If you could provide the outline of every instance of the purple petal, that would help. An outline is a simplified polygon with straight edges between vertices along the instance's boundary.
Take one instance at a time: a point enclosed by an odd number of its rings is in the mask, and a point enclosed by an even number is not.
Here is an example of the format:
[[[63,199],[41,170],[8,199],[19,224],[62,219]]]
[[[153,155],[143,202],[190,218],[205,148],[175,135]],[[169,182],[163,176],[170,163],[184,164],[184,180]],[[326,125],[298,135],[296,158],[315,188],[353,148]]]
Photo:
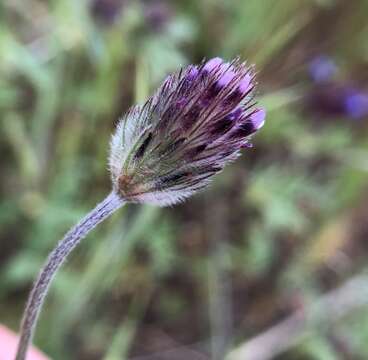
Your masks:
[[[243,94],[244,94],[249,90],[249,86],[251,81],[251,76],[248,74],[246,74],[240,82],[239,85],[238,90]]]
[[[203,68],[203,70],[210,72],[221,65],[222,63],[223,65],[223,60],[221,58],[217,57],[212,59],[211,59],[208,61],[207,62]]]
[[[264,123],[266,112],[262,109],[258,109],[249,116],[244,118],[245,122],[239,125],[231,135],[232,138],[245,138],[250,135],[252,134],[262,127]]]
[[[235,76],[235,72],[229,69],[229,70],[226,71],[217,82],[218,86],[223,87],[227,86]]]
[[[199,72],[197,68],[198,67],[192,66],[189,69],[187,74],[186,75],[186,79],[191,81],[195,79],[197,76]]]
[[[257,130],[261,128],[264,125],[266,113],[265,110],[261,109],[259,109],[251,115],[249,119],[251,122],[255,130]]]

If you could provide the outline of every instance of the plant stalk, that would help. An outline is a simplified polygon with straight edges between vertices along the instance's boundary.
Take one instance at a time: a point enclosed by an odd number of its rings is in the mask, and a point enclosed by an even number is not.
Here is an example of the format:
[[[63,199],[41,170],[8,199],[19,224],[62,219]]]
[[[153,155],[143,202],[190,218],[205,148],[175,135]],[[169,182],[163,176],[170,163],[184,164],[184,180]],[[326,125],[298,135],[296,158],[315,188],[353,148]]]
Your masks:
[[[48,289],[53,278],[57,271],[65,261],[67,257],[85,236],[101,222],[107,218],[118,209],[123,206],[125,202],[118,194],[113,191],[65,235],[50,254],[44,266],[41,270],[34,284],[29,296],[23,316],[20,331],[20,338],[16,355],[15,360],[25,360],[28,348],[31,342],[38,318],[44,302]]]

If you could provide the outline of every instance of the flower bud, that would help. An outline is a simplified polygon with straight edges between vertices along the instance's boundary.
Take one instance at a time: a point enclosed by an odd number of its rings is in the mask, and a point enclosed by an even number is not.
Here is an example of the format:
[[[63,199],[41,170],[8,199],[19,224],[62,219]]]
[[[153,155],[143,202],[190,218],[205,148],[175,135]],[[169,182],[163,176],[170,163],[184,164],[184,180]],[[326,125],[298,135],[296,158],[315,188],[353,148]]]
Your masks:
[[[169,76],[158,90],[144,105],[132,107],[120,121],[111,142],[110,168],[114,190],[128,201],[155,204],[163,206],[173,204],[183,200],[208,184],[213,175],[221,171],[226,164],[239,156],[241,148],[249,147],[249,137],[264,125],[265,111],[254,107],[254,77],[252,70],[236,60],[229,64],[218,58],[214,58],[197,66],[191,65]]]

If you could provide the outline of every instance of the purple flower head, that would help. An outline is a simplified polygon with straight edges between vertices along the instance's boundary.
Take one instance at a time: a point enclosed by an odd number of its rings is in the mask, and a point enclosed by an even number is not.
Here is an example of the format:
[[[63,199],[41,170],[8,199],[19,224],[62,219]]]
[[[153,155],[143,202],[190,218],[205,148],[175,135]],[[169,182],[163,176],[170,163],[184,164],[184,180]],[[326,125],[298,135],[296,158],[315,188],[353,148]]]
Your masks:
[[[241,148],[249,147],[249,137],[264,125],[265,111],[255,107],[253,98],[254,88],[254,76],[251,70],[238,60],[228,63],[219,58],[214,58],[197,66],[191,65],[169,76],[153,96],[142,106],[134,106],[120,121],[111,143],[110,167],[114,189],[124,198],[129,201],[168,205],[173,204],[184,199],[208,184],[212,176],[221,171],[226,164],[239,156]]]
[[[309,73],[311,78],[317,83],[321,83],[326,82],[332,79],[335,74],[336,74],[338,69],[333,59],[325,55],[320,56],[316,57],[310,62],[309,67]]]
[[[365,91],[353,85],[333,83],[332,82],[321,85],[322,84],[312,90],[307,99],[307,104],[310,110],[324,116],[330,117],[339,116],[354,119],[360,119],[368,116],[368,93]]]
[[[368,94],[361,91],[355,90],[351,90],[344,100],[344,107],[346,111],[346,113],[352,117],[354,119],[359,119],[363,117],[368,116]]]

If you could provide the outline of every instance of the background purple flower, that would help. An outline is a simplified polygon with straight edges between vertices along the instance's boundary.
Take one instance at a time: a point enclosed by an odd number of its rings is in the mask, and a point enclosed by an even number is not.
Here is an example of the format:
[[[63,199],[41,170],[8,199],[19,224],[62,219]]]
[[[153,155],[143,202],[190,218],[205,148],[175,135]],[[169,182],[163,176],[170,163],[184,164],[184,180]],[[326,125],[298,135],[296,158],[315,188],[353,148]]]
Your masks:
[[[333,59],[325,55],[321,55],[313,59],[309,64],[308,69],[310,77],[314,82],[313,86],[309,89],[309,93],[306,98],[308,110],[323,116],[336,116],[345,117],[353,119],[360,119],[368,116],[368,92],[361,88],[351,80],[348,81],[343,79],[337,80],[332,79],[338,74],[338,69]]]
[[[312,59],[308,66],[309,75],[316,83],[320,83],[325,82],[331,80],[338,70],[337,66],[332,58],[325,55],[321,55]]]

